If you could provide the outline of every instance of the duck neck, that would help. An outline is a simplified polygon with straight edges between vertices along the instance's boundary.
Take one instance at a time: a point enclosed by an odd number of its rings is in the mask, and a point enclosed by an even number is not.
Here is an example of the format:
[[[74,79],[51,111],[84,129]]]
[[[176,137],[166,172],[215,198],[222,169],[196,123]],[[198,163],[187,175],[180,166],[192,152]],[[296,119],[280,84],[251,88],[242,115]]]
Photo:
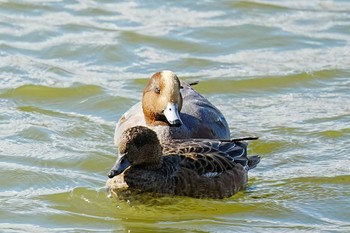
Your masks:
[[[163,163],[163,159],[164,158],[160,157],[158,162],[152,164],[148,164],[147,169],[152,170],[156,170],[162,167]]]
[[[153,158],[151,163],[150,161],[147,165],[147,169],[152,170],[156,170],[162,167],[163,163],[162,147],[160,145],[158,148],[154,149],[153,153],[154,159]]]
[[[166,117],[164,115],[154,114],[154,116],[149,116],[145,114],[145,117],[146,125],[151,126],[167,126],[170,124],[167,121]]]

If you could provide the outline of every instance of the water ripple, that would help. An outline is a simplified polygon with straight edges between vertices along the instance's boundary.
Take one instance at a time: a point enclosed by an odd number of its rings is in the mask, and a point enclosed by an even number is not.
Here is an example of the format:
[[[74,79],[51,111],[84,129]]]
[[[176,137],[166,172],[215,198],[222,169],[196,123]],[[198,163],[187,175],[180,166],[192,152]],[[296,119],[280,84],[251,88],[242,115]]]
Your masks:
[[[350,56],[350,3],[343,1],[264,1],[145,2],[136,0],[127,2],[68,0],[9,1],[0,0],[0,151],[1,163],[0,214],[2,231],[68,231],[126,231],[161,232],[166,231],[187,232],[276,231],[349,231],[348,195],[349,191],[349,140],[350,98],[349,94]],[[154,72],[168,68],[187,81],[201,81],[195,88],[214,103],[226,116],[233,136],[257,135],[261,139],[250,144],[249,153],[262,155],[261,164],[250,173],[248,189],[231,198],[223,200],[200,200],[182,197],[117,200],[107,198],[105,188],[106,174],[116,159],[116,149],[112,142],[115,121],[133,104],[141,99],[143,87]]]

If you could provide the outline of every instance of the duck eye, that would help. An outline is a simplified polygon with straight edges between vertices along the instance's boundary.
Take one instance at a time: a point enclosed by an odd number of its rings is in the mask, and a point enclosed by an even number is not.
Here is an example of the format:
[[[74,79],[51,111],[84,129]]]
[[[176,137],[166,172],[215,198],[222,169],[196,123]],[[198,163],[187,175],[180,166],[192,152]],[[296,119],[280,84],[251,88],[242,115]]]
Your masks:
[[[158,94],[160,94],[160,88],[159,87],[155,87],[155,92]]]

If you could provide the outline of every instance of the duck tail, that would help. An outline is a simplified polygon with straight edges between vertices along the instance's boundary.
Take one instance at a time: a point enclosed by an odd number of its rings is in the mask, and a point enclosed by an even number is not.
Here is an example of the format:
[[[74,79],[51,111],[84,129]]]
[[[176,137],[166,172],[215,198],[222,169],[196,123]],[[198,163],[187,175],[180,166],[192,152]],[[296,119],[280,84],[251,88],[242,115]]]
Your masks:
[[[255,168],[260,161],[260,156],[256,155],[252,155],[254,156],[249,156],[248,159],[248,170]]]
[[[200,81],[195,81],[188,84],[191,86],[193,86],[198,84],[199,82]]]

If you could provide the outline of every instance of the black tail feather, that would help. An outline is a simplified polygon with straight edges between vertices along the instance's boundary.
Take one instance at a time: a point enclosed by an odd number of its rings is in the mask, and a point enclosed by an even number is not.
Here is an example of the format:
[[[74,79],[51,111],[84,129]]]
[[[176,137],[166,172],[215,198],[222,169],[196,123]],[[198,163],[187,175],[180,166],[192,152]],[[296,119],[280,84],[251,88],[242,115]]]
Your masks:
[[[200,82],[199,81],[195,81],[188,84],[191,86],[196,85]]]
[[[248,141],[257,140],[260,138],[256,136],[249,136],[247,137],[236,138],[226,139],[212,139],[214,140],[218,140],[222,142],[233,142]]]
[[[249,156],[248,159],[248,164],[249,170],[255,168],[260,161],[260,156],[256,155],[252,155],[254,156]]]

